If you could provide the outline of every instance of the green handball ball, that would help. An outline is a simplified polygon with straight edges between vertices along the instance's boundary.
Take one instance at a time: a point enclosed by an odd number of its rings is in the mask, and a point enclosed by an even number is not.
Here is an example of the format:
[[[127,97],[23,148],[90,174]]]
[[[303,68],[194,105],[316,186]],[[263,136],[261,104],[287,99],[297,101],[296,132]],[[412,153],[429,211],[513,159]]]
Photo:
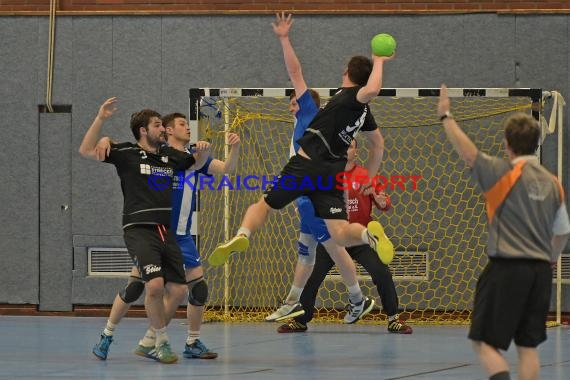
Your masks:
[[[378,34],[372,38],[371,43],[371,48],[374,55],[384,57],[388,57],[394,54],[397,46],[395,39],[389,34],[381,33],[383,34]]]

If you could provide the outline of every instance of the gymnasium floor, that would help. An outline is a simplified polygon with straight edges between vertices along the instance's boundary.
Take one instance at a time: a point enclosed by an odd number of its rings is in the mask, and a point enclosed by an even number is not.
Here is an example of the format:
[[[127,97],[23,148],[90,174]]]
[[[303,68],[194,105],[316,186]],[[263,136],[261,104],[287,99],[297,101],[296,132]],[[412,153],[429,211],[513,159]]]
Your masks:
[[[387,333],[384,326],[359,324],[351,325],[314,323],[307,333],[278,334],[274,331],[278,325],[271,323],[211,323],[203,325],[202,338],[213,349],[219,353],[219,358],[214,360],[191,360],[180,357],[179,362],[173,365],[165,365],[133,355],[132,350],[146,329],[146,318],[126,318],[118,328],[107,361],[99,361],[91,353],[91,348],[98,339],[106,318],[71,317],[0,316],[0,379],[32,379],[43,378],[66,379],[181,379],[194,378],[217,379],[374,379],[382,380],[409,379],[446,379],[477,380],[486,378],[475,361],[466,336],[466,326],[416,326],[413,335],[396,335]],[[548,329],[548,341],[541,346],[542,374],[541,379],[566,380],[570,378],[570,330],[566,326]],[[169,327],[169,336],[174,349],[181,354],[186,334],[186,327],[181,319],[175,319]],[[512,364],[515,357],[515,350],[512,346],[507,355]]]

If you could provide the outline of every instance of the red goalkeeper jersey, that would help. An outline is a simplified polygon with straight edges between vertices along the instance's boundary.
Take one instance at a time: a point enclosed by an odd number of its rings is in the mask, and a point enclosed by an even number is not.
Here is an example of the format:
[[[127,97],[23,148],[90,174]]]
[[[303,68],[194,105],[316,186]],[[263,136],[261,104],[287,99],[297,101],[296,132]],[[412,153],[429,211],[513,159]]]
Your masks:
[[[351,170],[345,172],[346,180],[348,184],[347,197],[347,209],[349,222],[354,223],[359,223],[365,226],[371,221],[372,205],[373,204],[379,209],[386,212],[391,206],[391,201],[389,196],[386,197],[386,206],[383,208],[376,202],[372,194],[366,195],[360,193],[360,188],[361,184],[352,178],[368,176],[367,170],[361,166],[357,165]]]

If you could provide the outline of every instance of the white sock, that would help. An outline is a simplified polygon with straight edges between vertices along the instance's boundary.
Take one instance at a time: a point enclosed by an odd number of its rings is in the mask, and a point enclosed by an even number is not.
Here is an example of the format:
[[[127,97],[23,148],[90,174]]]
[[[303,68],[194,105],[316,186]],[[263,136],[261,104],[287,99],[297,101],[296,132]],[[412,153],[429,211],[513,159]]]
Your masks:
[[[398,319],[399,317],[399,315],[398,314],[394,314],[396,315],[388,316],[388,321],[391,322]]]
[[[166,327],[165,327],[158,329],[154,329],[154,330],[156,334],[156,341],[155,346],[159,347],[158,346],[166,342],[168,342],[168,337],[166,331]]]
[[[369,244],[368,234],[368,230],[366,228],[362,231],[361,235],[361,239],[365,244]]]
[[[194,331],[188,330],[188,336],[186,342],[186,344],[190,345],[200,338],[200,331]]]
[[[244,227],[240,227],[237,232],[236,236],[243,235],[244,235],[249,239],[251,235],[251,231],[248,229]]]
[[[155,331],[151,328],[149,328],[146,332],[142,340],[138,342],[140,346],[141,345],[145,347],[151,347],[155,346],[156,340],[156,335]]]
[[[363,299],[363,295],[360,287],[358,282],[357,282],[353,285],[348,287],[349,294],[349,298],[350,302],[354,304],[357,303],[361,302]]]
[[[109,320],[108,319],[105,329],[103,330],[103,334],[107,336],[113,336],[114,330],[116,326],[117,325],[113,323]]]
[[[288,295],[286,299],[286,303],[289,304],[293,304],[299,302],[301,294],[304,288],[302,287],[300,288],[293,285],[292,286]]]

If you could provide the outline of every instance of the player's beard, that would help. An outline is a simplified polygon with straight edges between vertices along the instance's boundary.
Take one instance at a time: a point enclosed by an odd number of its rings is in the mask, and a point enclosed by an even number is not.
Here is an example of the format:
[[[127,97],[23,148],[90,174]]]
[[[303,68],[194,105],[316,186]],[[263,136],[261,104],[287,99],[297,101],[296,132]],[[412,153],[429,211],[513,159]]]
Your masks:
[[[147,139],[149,146],[154,147],[152,148],[158,149],[158,148],[166,143],[165,134],[166,133],[162,133],[156,138],[149,136],[147,136]]]

